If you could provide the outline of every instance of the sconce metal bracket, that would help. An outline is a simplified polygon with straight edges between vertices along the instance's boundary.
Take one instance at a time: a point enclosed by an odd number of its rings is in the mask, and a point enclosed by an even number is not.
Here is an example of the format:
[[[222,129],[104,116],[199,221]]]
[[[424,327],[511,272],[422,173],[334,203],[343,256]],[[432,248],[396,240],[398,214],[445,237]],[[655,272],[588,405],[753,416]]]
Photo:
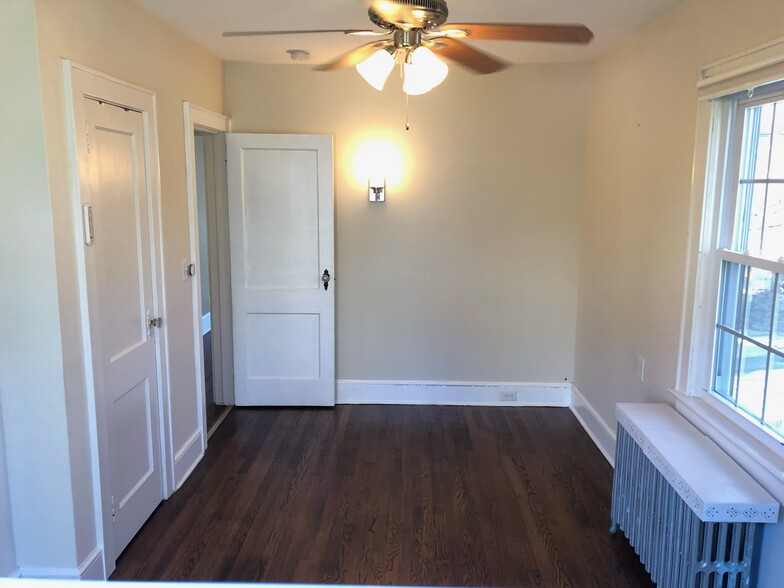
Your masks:
[[[368,187],[368,197],[370,202],[385,202],[386,182],[384,181],[383,185],[377,186],[372,186],[369,181]]]

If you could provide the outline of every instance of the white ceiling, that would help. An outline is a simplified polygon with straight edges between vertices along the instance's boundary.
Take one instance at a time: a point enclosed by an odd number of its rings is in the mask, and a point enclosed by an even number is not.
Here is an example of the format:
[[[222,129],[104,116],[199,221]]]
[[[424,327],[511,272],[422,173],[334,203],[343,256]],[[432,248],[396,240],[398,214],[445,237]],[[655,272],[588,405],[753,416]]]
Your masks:
[[[174,0],[135,0],[141,5],[222,59],[266,63],[292,63],[286,49],[305,49],[312,52],[311,64],[325,62],[367,41],[344,36],[338,33],[331,34],[241,38],[222,38],[222,31],[265,30],[370,28],[365,0]],[[586,24],[595,34],[595,40],[588,46],[572,46],[501,41],[471,42],[476,46],[512,63],[546,63],[590,61],[602,55],[628,35],[681,1],[672,0],[448,0],[451,22],[548,23]]]

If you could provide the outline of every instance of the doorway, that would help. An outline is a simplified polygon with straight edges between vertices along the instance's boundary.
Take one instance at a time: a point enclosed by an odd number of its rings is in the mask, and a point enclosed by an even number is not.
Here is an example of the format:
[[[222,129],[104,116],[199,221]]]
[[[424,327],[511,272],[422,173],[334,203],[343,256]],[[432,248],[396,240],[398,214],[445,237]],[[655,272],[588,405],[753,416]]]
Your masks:
[[[224,400],[222,372],[223,368],[220,351],[221,341],[218,335],[216,345],[213,344],[213,316],[220,317],[220,296],[212,296],[213,286],[217,286],[218,276],[211,273],[211,266],[217,268],[218,262],[215,258],[218,252],[217,241],[217,194],[224,191],[217,188],[216,165],[220,165],[219,156],[223,151],[221,144],[225,141],[224,135],[196,129],[194,135],[197,206],[198,241],[199,252],[196,273],[201,301],[200,311],[203,366],[203,379],[206,419],[206,427],[209,439],[231,409]],[[215,330],[220,331],[220,318],[215,321]]]
[[[225,134],[229,129],[229,119],[185,102],[184,107],[184,125],[188,190],[190,248],[191,261],[183,261],[183,279],[192,279],[193,304],[194,354],[199,402],[201,409],[203,450],[207,448],[207,440],[222,422],[234,404],[233,361],[231,322],[231,298],[228,244],[228,216],[226,198],[226,149]]]

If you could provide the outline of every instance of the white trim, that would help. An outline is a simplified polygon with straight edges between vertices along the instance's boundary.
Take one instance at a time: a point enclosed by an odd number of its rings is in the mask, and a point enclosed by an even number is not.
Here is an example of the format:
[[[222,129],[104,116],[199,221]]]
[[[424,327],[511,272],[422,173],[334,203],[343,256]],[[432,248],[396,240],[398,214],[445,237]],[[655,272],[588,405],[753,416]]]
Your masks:
[[[784,263],[754,256],[735,252],[727,249],[720,249],[717,253],[720,258],[736,264],[750,266],[774,273],[784,273]]]
[[[199,241],[198,206],[196,167],[195,130],[202,130],[214,133],[224,133],[230,130],[229,118],[202,108],[186,101],[183,105],[183,124],[185,152],[186,192],[187,197],[189,248],[190,261],[198,268],[203,268],[200,262]],[[195,390],[198,415],[198,430],[194,433],[198,436],[200,452],[190,456],[195,460],[184,467],[184,477],[180,478],[175,471],[174,477],[178,488],[194,468],[207,448],[208,438],[206,408],[203,336],[206,332],[204,324],[204,317],[200,315],[202,307],[200,281],[191,279],[193,314],[193,344],[196,385]],[[223,370],[218,366],[213,366],[214,373],[223,374]],[[189,449],[193,439],[193,434],[185,446]],[[221,345],[222,341],[216,341],[213,335],[213,345]],[[179,467],[179,460],[175,458],[175,467]],[[208,312],[210,326],[211,330],[211,316]],[[220,277],[211,275],[211,279]]]
[[[680,391],[670,390],[674,397],[676,410],[693,425],[712,440],[758,483],[780,503],[784,503],[784,456],[763,440],[757,437],[757,432],[748,431],[737,422],[738,415],[728,409],[724,411],[719,410],[711,398],[687,396]]]
[[[78,567],[79,580],[99,581],[105,580],[104,571],[103,550],[97,545],[93,550]]]
[[[201,323],[201,332],[202,336],[203,336],[210,332],[212,327],[211,322],[211,313],[209,312],[202,316]]]
[[[572,396],[570,408],[573,413],[594,443],[608,462],[614,467],[615,459],[616,433],[605,421],[575,385],[572,385]]]
[[[63,59],[61,63],[64,83],[65,107],[68,124],[68,145],[71,168],[71,193],[74,227],[81,227],[81,167],[83,163],[78,140],[84,123],[83,101],[85,96],[141,112],[144,118],[145,148],[149,167],[147,177],[151,206],[150,214],[152,226],[150,233],[154,255],[153,272],[154,310],[156,316],[166,317],[166,295],[164,281],[164,259],[156,94],[151,91]],[[108,455],[108,433],[103,416],[105,409],[97,396],[92,357],[92,346],[88,291],[90,287],[81,230],[77,229],[75,243],[81,314],[81,324],[88,405],[91,448],[91,461],[95,507],[97,542],[103,553],[103,577],[108,577],[115,568],[115,560],[111,516],[109,468],[105,466]],[[173,465],[171,446],[171,420],[170,376],[168,365],[168,328],[165,320],[157,341],[159,404],[159,421],[162,479],[162,497],[171,496]],[[36,573],[43,574],[54,573],[57,578],[63,570],[47,570],[36,568]],[[20,571],[24,577],[26,572],[24,568]]]
[[[104,571],[103,550],[97,545],[77,568],[31,567],[23,567],[18,569],[9,576],[11,578],[36,579],[60,579],[94,581],[105,581]]]
[[[18,569],[18,578],[25,579],[52,579],[75,580],[79,580],[79,572],[78,568],[31,567],[23,567]]]
[[[174,469],[175,491],[180,489],[182,485],[204,456],[204,451],[202,448],[202,431],[197,429],[175,455],[174,464]]]
[[[434,405],[461,406],[520,406],[569,407],[571,400],[571,384],[525,383],[431,381],[408,381],[338,380],[337,385],[336,404]],[[517,401],[500,401],[502,392],[517,392]]]
[[[726,175],[726,148],[720,147],[729,141],[727,126],[730,105],[722,102],[718,103],[700,102],[698,106],[698,122],[696,131],[686,255],[684,290],[682,301],[679,350],[675,386],[696,395],[702,385],[701,374],[710,369],[713,356],[712,352],[713,328],[710,324],[715,317],[718,287],[718,258],[715,252],[720,232],[721,193]]]
[[[208,432],[208,439],[211,438],[214,433],[227,417],[231,411],[233,407],[231,406],[225,406],[221,414],[216,420]]]

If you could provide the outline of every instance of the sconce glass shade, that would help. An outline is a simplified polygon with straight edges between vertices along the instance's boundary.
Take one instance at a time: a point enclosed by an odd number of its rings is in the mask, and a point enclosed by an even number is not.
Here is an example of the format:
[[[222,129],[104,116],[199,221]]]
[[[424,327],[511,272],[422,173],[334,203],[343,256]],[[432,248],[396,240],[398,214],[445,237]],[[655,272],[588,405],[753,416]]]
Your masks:
[[[395,57],[389,53],[386,49],[380,49],[368,58],[355,66],[360,75],[373,87],[381,92],[389,75],[395,64]]]
[[[427,48],[421,46],[413,51],[404,65],[404,80],[403,89],[406,94],[413,95],[420,95],[428,92],[443,82],[448,74],[448,66],[436,57],[434,53]]]

